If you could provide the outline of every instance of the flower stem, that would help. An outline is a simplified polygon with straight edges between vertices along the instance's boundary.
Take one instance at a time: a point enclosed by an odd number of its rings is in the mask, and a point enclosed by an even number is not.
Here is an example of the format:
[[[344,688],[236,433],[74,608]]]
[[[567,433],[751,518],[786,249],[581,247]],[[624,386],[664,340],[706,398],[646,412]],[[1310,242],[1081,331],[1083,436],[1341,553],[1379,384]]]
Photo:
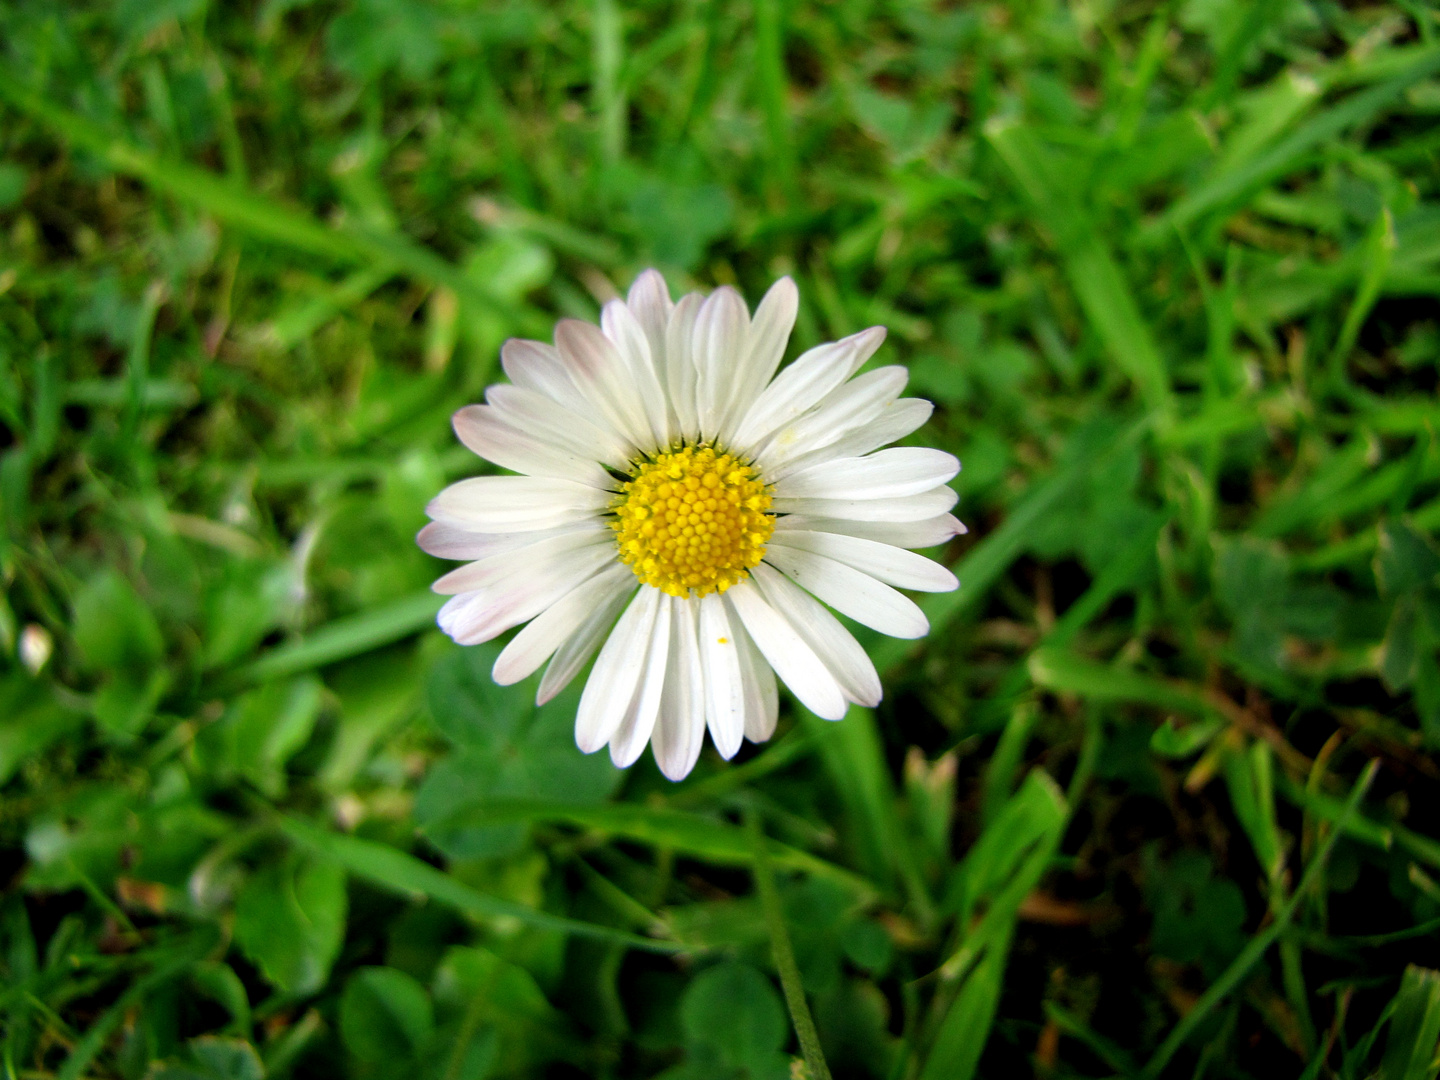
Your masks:
[[[831,1075],[822,1052],[817,1031],[805,997],[801,976],[795,959],[758,813],[752,809],[747,811],[746,821],[755,851],[753,875],[761,900],[771,940],[773,962],[778,972],[787,1004],[811,1080],[831,1080]]]

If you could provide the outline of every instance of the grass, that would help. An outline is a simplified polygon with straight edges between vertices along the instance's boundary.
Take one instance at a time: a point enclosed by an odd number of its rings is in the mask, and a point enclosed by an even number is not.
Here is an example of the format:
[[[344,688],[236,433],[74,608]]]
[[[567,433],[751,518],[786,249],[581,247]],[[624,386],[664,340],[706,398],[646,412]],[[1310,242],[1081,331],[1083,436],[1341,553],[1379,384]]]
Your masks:
[[[1440,1029],[1440,551],[1440,307],[1440,26],[1428,5],[1189,0],[1186,4],[663,2],[398,0],[43,4],[0,6],[0,1054],[5,1078],[566,1077],[1181,1077],[1434,1078]],[[452,438],[447,417],[498,377],[498,344],[584,316],[651,264],[678,289],[736,283],[753,301],[778,274],[795,276],[803,301],[792,352],[879,322],[892,331],[882,354],[940,407],[918,440],[957,452],[964,536],[943,554],[963,587],[925,600],[934,631],[921,643],[866,639],[885,675],[886,701],[830,725],[787,703],[774,741],[669,785],[646,759],[624,774],[572,746],[573,693],[537,711],[531,686],[494,687],[491,648],[457,649],[433,629],[435,562],[412,544],[429,496],[480,466]]]

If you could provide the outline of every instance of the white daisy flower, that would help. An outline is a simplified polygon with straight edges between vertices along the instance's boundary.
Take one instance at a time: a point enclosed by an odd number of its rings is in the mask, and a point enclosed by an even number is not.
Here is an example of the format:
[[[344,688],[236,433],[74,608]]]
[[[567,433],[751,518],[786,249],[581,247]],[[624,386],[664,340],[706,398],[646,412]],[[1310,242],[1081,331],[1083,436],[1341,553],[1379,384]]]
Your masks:
[[[599,327],[573,318],[557,324],[554,345],[511,339],[500,353],[510,383],[489,387],[485,404],[464,407],[453,418],[457,436],[474,453],[519,475],[483,476],[454,483],[432,501],[418,544],[433,555],[470,562],[437,580],[435,591],[452,596],[438,615],[439,626],[459,644],[478,644],[527,622],[500,653],[492,672],[499,684],[513,684],[547,664],[537,695],[541,704],[560,692],[599,650],[577,710],[576,741],[586,754],[608,744],[615,764],[629,767],[649,742],[662,773],[676,781],[696,763],[707,727],[718,752],[728,760],[745,738],[764,742],[777,725],[776,674],[815,715],[838,721],[850,702],[872,707],[882,699],[881,681],[865,651],[826,606],[887,635],[915,639],[929,631],[925,615],[897,589],[949,591],[958,585],[950,570],[907,549],[937,546],[965,529],[951,514],[956,457],[926,447],[877,449],[921,427],[934,407],[925,400],[899,397],[908,376],[903,366],[884,367],[853,377],[885,339],[881,326],[814,348],[777,373],[796,317],[798,290],[788,277],[774,284],[752,317],[739,293],[727,287],[672,302],[663,277],[651,269],[637,279],[626,299],[605,304]]]

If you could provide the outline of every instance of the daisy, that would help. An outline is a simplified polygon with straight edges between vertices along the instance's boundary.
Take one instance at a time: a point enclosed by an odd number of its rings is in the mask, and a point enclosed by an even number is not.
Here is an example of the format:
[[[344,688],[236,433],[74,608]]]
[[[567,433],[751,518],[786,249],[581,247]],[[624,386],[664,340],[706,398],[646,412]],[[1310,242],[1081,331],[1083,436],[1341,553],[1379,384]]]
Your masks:
[[[921,609],[898,590],[949,591],[958,585],[950,570],[908,549],[936,546],[965,529],[949,512],[957,497],[946,484],[960,469],[953,455],[927,448],[881,448],[922,426],[934,407],[925,400],[899,397],[908,376],[903,366],[882,367],[854,377],[886,337],[879,326],[811,350],[777,373],[797,314],[798,290],[788,277],[775,282],[752,317],[739,293],[727,287],[673,301],[661,274],[649,269],[636,280],[627,298],[606,303],[599,327],[573,318],[557,324],[553,345],[512,338],[500,352],[509,383],[489,387],[485,404],[464,407],[453,416],[456,435],[474,453],[518,475],[481,476],[454,483],[431,502],[418,542],[429,554],[469,562],[439,579],[433,588],[452,597],[438,614],[439,626],[459,644],[479,644],[524,623],[493,664],[496,683],[511,685],[546,665],[537,696],[541,704],[558,694],[599,651],[579,703],[575,740],[586,754],[608,744],[616,766],[632,765],[649,742],[662,773],[676,781],[693,769],[707,729],[721,757],[732,758],[744,738],[765,742],[777,725],[776,675],[803,705],[822,718],[839,720],[851,702],[874,707],[882,688],[870,657],[827,607],[889,636],[917,639],[929,630]]]

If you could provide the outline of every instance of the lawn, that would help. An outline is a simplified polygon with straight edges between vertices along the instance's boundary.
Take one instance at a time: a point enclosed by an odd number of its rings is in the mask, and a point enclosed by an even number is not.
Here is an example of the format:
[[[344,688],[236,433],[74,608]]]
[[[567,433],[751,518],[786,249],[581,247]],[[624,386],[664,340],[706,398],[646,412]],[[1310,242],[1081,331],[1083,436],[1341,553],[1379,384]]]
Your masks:
[[[796,0],[251,0],[3,1],[0,23],[0,1070],[3,1080],[224,1080],[568,1078],[968,1080],[972,1077],[1434,1080],[1440,1019],[1440,19],[1428,2]],[[624,772],[573,743],[579,686],[536,708],[536,679],[500,688],[489,677],[500,643],[460,648],[437,630],[431,582],[451,566],[415,546],[427,502],[447,483],[491,469],[454,440],[449,416],[501,379],[499,345],[597,312],[651,265],[679,292],[733,284],[754,304],[784,274],[800,286],[800,312],[787,357],[878,323],[890,333],[874,364],[903,364],[936,413],[908,442],[953,451],[965,534],[937,551],[962,587],[922,599],[931,634],[913,643],[858,630],[884,681],[884,702],[828,723],[783,694],[776,736],[725,761],[709,746],[687,780],[668,782],[648,755]]]

